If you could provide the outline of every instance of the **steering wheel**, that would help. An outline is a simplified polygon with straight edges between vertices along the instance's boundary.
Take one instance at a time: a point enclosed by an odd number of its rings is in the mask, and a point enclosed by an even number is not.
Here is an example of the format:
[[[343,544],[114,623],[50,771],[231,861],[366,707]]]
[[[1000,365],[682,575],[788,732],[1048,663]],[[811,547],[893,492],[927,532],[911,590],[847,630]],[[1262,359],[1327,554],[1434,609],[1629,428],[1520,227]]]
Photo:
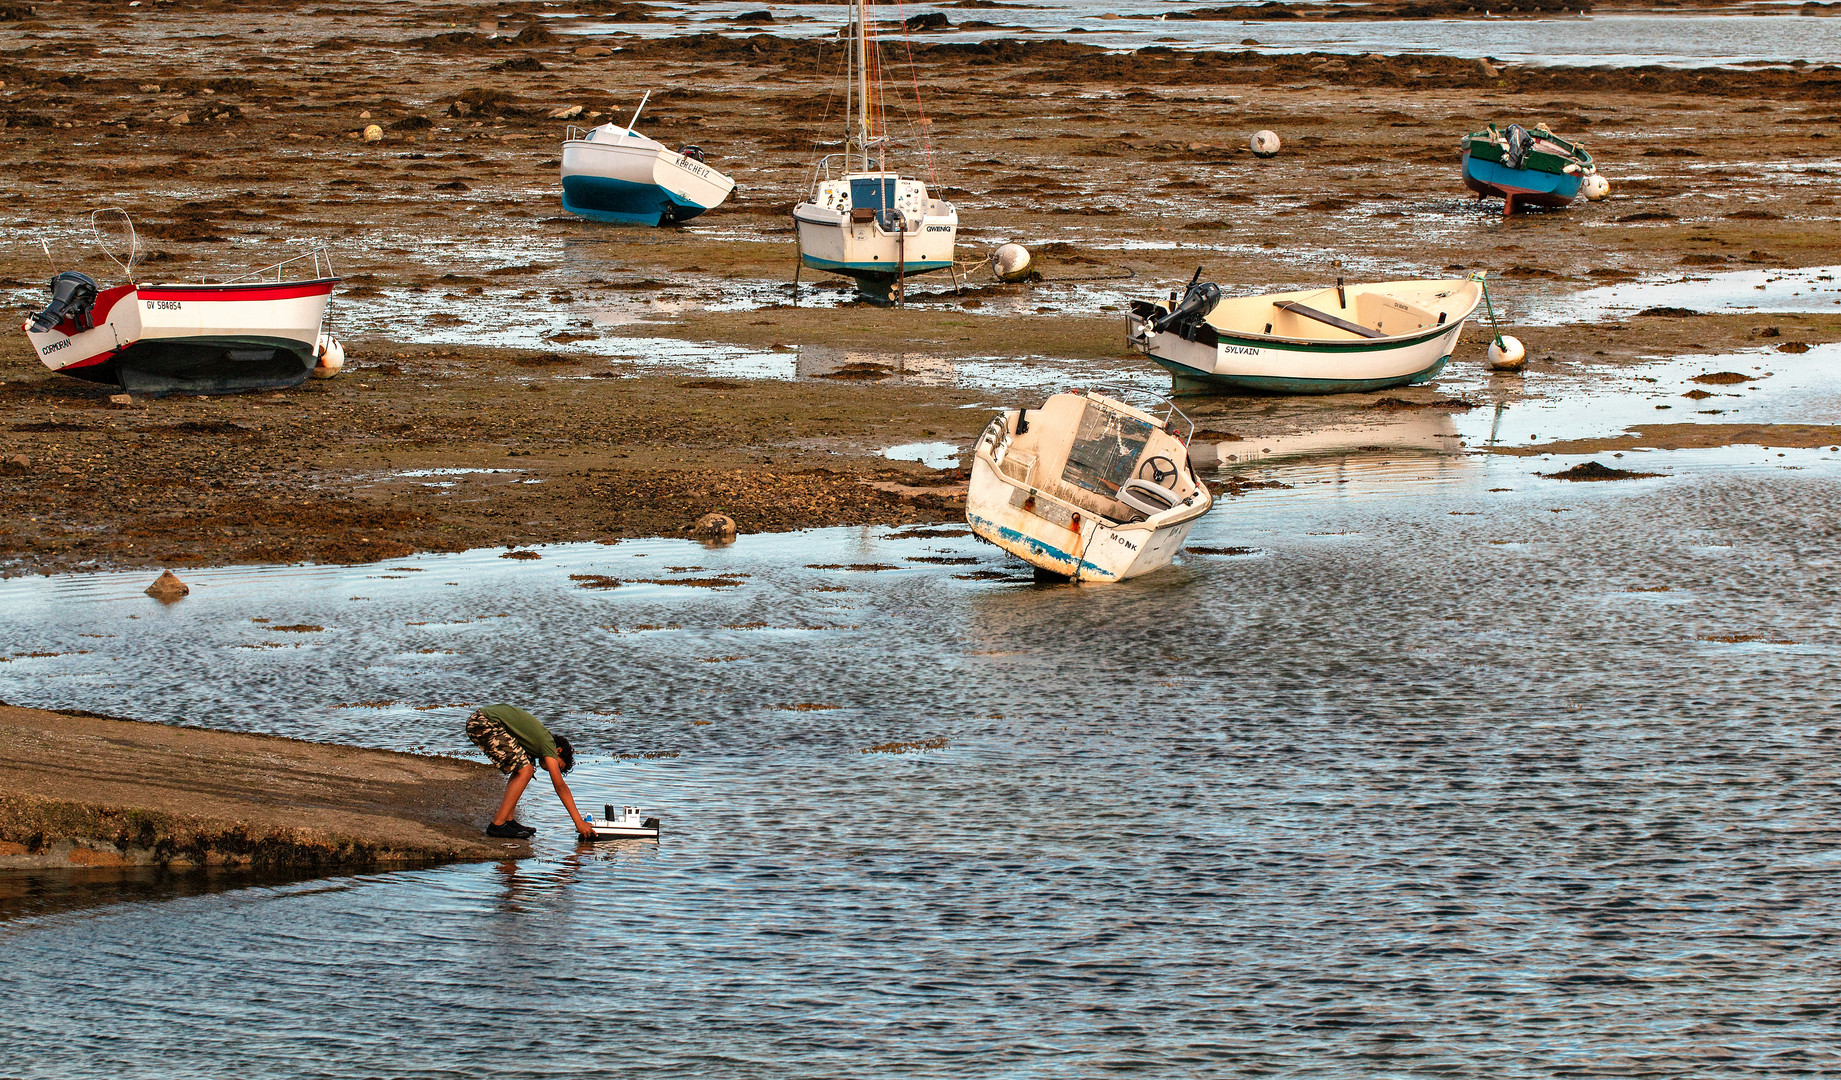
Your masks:
[[[1137,470],[1139,478],[1149,480],[1153,483],[1166,487],[1178,477],[1179,473],[1175,462],[1167,456],[1159,455],[1146,459]]]

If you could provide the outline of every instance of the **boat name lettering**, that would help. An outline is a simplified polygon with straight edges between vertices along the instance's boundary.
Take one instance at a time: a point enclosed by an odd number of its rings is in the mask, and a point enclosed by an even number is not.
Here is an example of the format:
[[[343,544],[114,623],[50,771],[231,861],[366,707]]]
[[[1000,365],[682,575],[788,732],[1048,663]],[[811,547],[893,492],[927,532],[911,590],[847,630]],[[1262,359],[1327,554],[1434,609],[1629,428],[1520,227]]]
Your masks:
[[[930,233],[948,232],[952,230],[955,226],[947,225],[926,226],[926,231]]]
[[[46,345],[39,350],[41,356],[69,347],[72,339],[64,338]]]
[[[1220,352],[1238,355],[1255,356],[1260,353],[1259,348],[1222,344],[1218,346]]]
[[[681,155],[678,163],[679,167],[691,172],[700,177],[707,178],[710,174],[711,170],[689,158]]]
[[[1122,545],[1128,549],[1135,552],[1139,550],[1139,546],[1116,533],[1109,533],[1109,539]]]
[[[174,311],[182,309],[182,302],[173,300],[166,300],[146,299],[145,304],[147,310],[161,310]]]

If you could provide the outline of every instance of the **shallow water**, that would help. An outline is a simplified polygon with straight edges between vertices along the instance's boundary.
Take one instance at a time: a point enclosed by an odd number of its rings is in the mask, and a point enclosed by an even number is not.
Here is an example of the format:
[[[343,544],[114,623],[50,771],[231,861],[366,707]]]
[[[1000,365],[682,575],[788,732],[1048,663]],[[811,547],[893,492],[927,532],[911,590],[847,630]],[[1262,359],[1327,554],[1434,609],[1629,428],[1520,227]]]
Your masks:
[[[12,1036],[0,1049],[4,1075],[219,1073],[259,1076],[789,1075],[1084,1076],[1125,1067],[1150,1075],[1781,1075],[1834,1070],[1834,1001],[1822,977],[1839,959],[1833,739],[1839,615],[1834,455],[1737,450],[1643,455],[1656,480],[1570,485],[1533,476],[1570,463],[1483,455],[1309,454],[1259,467],[1290,487],[1225,499],[1191,541],[1248,555],[1189,555],[1159,575],[1115,587],[1035,586],[997,551],[943,529],[843,529],[747,538],[727,549],[666,540],[540,548],[541,560],[505,560],[488,551],[359,566],[191,571],[192,595],[169,607],[141,595],[145,573],[0,581],[0,698],[382,746],[471,753],[459,729],[469,703],[512,698],[549,717],[588,751],[573,780],[585,803],[639,803],[665,818],[664,839],[574,851],[553,798],[530,796],[522,816],[542,827],[538,860],[253,888],[22,917],[0,926]],[[871,746],[944,737],[941,751],[866,754]],[[624,578],[613,590],[581,589],[572,572]]]
[[[1159,19],[1183,11],[1183,4],[1120,4],[1078,0],[1035,0],[986,10],[923,4],[887,9],[892,20],[938,10],[954,23],[949,29],[912,34],[916,41],[973,41],[1007,38],[1065,39],[1110,49],[1138,49],[1153,45],[1211,49],[1240,49],[1243,38],[1256,38],[1260,51],[1411,54],[1480,57],[1542,65],[1657,65],[1681,67],[1728,66],[1799,60],[1829,64],[1841,59],[1841,40],[1819,23],[1813,26],[1789,9],[1782,15],[1677,12],[1534,19],[1487,18],[1313,22]],[[833,36],[849,20],[845,8],[833,5],[752,3],[748,0],[723,0],[678,10],[677,21],[642,24],[554,19],[549,25],[564,33],[661,37],[708,31],[747,36],[765,33],[797,37]],[[768,10],[776,20],[770,24],[734,24],[739,13]],[[900,41],[900,28],[885,32],[885,40]],[[982,28],[963,25],[974,21],[992,24]]]
[[[1538,297],[1527,302],[1526,325],[1545,326],[1622,319],[1651,307],[1670,307],[1711,314],[1756,313],[1841,313],[1841,266],[1818,267],[1740,270],[1709,274],[1687,274],[1660,280],[1641,280],[1593,288],[1562,296]]]

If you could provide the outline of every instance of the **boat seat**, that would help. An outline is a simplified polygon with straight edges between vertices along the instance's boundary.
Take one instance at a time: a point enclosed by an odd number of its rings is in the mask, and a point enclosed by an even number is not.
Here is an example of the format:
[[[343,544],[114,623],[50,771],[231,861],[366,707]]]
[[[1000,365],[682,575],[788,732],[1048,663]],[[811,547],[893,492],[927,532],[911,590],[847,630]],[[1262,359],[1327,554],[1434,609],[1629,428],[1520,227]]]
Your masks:
[[[1388,337],[1385,332],[1361,325],[1315,309],[1296,301],[1274,301],[1274,306],[1301,316],[1371,339]]]
[[[1175,492],[1161,485],[1143,479],[1133,478],[1120,485],[1117,494],[1118,501],[1148,517],[1161,513],[1181,504],[1182,498]]]
[[[1036,461],[1036,455],[1012,450],[1006,452],[999,464],[999,471],[1020,483],[1028,484]]]

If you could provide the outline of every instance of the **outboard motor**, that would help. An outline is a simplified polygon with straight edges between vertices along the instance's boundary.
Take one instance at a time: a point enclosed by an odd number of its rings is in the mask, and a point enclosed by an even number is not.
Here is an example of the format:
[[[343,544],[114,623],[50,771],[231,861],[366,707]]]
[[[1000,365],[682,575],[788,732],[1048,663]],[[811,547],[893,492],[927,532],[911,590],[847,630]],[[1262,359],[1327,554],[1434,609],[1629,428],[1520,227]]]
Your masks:
[[[1186,340],[1193,340],[1197,330],[1221,299],[1221,291],[1215,283],[1192,281],[1185,291],[1183,298],[1169,313],[1152,327],[1153,331],[1174,333]]]
[[[48,285],[52,295],[49,304],[32,318],[29,329],[35,333],[45,333],[57,326],[67,317],[73,318],[80,329],[92,329],[90,314],[98,292],[98,286],[92,278],[80,272],[66,271],[53,278]]]
[[[706,162],[705,152],[698,146],[693,144],[687,144],[680,151],[681,156],[700,162]]]
[[[1523,169],[1526,156],[1532,148],[1533,136],[1520,124],[1512,124],[1506,129],[1505,162],[1511,169]]]

